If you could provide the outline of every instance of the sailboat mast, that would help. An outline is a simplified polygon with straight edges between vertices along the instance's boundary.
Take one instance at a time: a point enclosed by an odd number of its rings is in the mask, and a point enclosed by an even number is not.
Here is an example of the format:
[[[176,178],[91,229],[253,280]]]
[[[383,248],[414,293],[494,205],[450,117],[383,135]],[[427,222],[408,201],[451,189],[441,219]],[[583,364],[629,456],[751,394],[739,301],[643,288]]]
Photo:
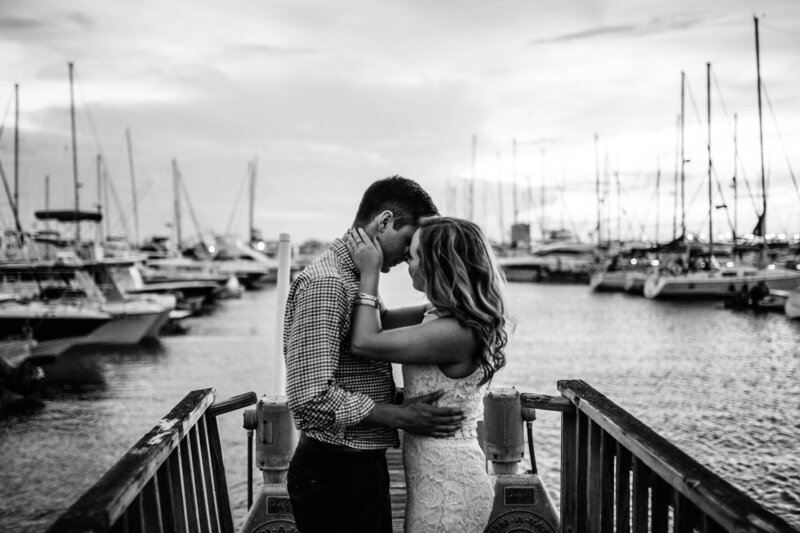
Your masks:
[[[476,158],[477,142],[477,135],[473,134],[471,148],[471,176],[468,191],[468,220],[474,221],[474,189],[476,176],[475,173]]]
[[[732,180],[734,199],[734,210],[733,233],[733,241],[735,246],[737,241],[738,225],[738,184],[737,180],[738,164],[738,114],[734,114],[734,171]]]
[[[50,176],[46,174],[45,179],[45,210],[49,212],[50,206]],[[50,224],[49,220],[45,220],[45,225],[46,229],[50,230]]]
[[[69,71],[70,93],[70,110],[71,124],[72,146],[73,177],[74,181],[74,200],[75,222],[76,232],[75,236],[76,244],[80,246],[80,222],[78,218],[78,213],[80,208],[79,201],[79,188],[76,139],[76,128],[75,115],[74,96],[73,63],[69,61],[68,65]]]
[[[713,214],[712,179],[711,137],[711,93],[710,89],[711,67],[711,63],[707,61],[707,129],[708,173],[708,202],[709,224],[709,256],[713,256],[714,241],[713,236]]]
[[[102,174],[103,176],[103,202],[105,211],[104,216],[106,230],[105,235],[110,238],[111,234],[110,202],[109,197],[109,179],[107,166],[103,164]]]
[[[545,187],[546,175],[545,150],[543,147],[541,150],[542,164],[542,175],[541,188],[540,201],[542,238],[544,242],[547,240],[546,231],[545,204]],[[529,184],[529,195],[531,190]]]
[[[15,206],[14,198],[13,193],[10,188],[7,178],[2,166],[2,162],[0,160],[0,177],[3,183],[5,192],[9,202],[12,208],[12,214],[14,215],[16,227],[18,232],[20,233],[22,232],[21,227]]]
[[[756,55],[757,77],[758,111],[759,123],[760,157],[761,184],[762,190],[762,213],[760,223],[762,236],[764,239],[764,248],[766,248],[766,218],[767,210],[765,180],[763,140],[762,103],[761,75],[760,72],[760,54],[758,18],[754,16],[755,32],[755,43]]]
[[[615,184],[616,188],[616,208],[617,212],[616,221],[616,231],[618,243],[623,240],[621,233],[621,221],[622,217],[621,198],[621,186],[619,176],[619,171],[617,167],[614,171]]]
[[[497,168],[497,187],[498,208],[497,210],[499,219],[500,235],[500,242],[504,243],[505,228],[504,224],[505,222],[503,214],[504,213],[503,202],[503,191],[501,175],[501,155],[499,149],[496,154]]]
[[[130,177],[131,181],[134,218],[135,229],[134,227],[134,235],[135,239],[134,244],[138,246],[139,242],[139,225],[138,206],[136,185],[134,165],[132,150],[132,144],[131,140],[130,129],[126,128],[126,137],[129,160]]]
[[[258,160],[255,158],[250,167],[251,172],[250,179],[249,208],[248,228],[249,242],[252,243],[254,239],[254,208],[255,192]]]
[[[14,148],[14,197],[13,206],[15,219],[19,219],[19,84],[15,84],[15,125]]]
[[[656,218],[655,225],[654,244],[658,245],[659,226],[660,216],[660,192],[661,172],[661,168],[660,157],[657,164],[656,187]]]
[[[102,217],[105,217],[104,207],[102,195],[102,155],[98,154],[96,157],[97,185],[97,200],[98,210]],[[103,226],[102,222],[98,222],[97,227],[97,231],[99,234],[99,240],[101,243],[104,239],[103,232]]]
[[[512,142],[512,192],[513,214],[513,225],[518,224],[518,206],[517,175],[517,141],[515,137]]]
[[[597,207],[597,217],[596,228],[597,242],[598,248],[601,244],[602,237],[601,230],[601,204],[600,181],[599,161],[598,138],[598,134],[594,133],[595,157],[595,172],[596,176],[595,184]]]
[[[680,124],[680,186],[681,208],[681,235],[685,240],[686,234],[685,207],[685,165],[686,161],[685,156],[685,72],[681,71],[681,101]]]
[[[678,192],[679,163],[678,162],[680,147],[680,123],[681,119],[678,115],[676,118],[676,134],[675,157],[675,161],[673,181],[673,207],[672,230],[672,238],[673,242],[677,238],[677,234]]]
[[[176,159],[172,159],[172,164],[173,175],[174,217],[175,239],[175,246],[179,253],[181,249],[181,242],[182,238],[181,231],[181,213],[180,194],[179,177]]]

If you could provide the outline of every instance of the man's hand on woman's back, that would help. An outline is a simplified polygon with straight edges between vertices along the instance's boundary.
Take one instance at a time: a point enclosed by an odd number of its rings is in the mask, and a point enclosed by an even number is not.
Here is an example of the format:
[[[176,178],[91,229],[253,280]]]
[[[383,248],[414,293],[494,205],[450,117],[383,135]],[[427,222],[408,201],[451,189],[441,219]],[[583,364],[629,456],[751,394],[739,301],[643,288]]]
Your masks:
[[[413,434],[440,438],[452,435],[461,428],[465,417],[462,409],[453,407],[439,407],[432,404],[444,394],[444,391],[437,391],[429,394],[412,398],[406,398],[403,404],[399,405],[383,404],[377,404],[373,410],[367,418],[368,421],[398,428]]]

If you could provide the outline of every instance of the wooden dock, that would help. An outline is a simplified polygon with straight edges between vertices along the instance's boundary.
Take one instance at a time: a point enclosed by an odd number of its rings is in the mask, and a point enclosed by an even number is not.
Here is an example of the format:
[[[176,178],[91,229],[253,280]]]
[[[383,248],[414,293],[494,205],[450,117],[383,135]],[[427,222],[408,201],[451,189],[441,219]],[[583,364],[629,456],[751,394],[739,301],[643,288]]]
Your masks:
[[[562,413],[560,518],[561,531],[625,533],[633,532],[664,533],[669,530],[679,533],[800,533],[797,529],[697,462],[586,383],[578,380],[558,381],[561,398],[521,393],[519,407],[557,411]],[[167,531],[213,533],[235,533],[216,417],[257,403],[256,393],[248,393],[216,403],[214,389],[193,390],[102,477],[50,526],[47,533],[99,533]],[[400,449],[390,449],[387,454],[394,532],[403,531],[406,491]],[[264,509],[273,524],[289,531],[293,524],[290,507],[277,505],[269,512],[266,502]],[[535,531],[539,529],[495,517],[487,529],[506,531],[504,524],[513,524],[517,531]],[[511,501],[516,516],[531,516],[527,503]],[[263,531],[261,517],[250,531]]]
[[[394,533],[403,533],[406,498],[406,489],[404,469],[402,459],[401,448],[390,448],[386,455],[390,478],[390,490],[392,510],[393,526]]]

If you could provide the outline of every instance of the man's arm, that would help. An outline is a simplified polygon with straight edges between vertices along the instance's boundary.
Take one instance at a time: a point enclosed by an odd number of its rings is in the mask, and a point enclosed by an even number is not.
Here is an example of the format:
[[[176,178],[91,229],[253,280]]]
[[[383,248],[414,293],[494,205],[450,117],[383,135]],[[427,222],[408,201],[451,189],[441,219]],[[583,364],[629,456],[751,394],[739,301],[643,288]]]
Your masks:
[[[365,394],[346,391],[336,384],[335,374],[340,362],[340,349],[341,326],[349,311],[349,305],[346,288],[340,279],[331,277],[310,280],[292,288],[287,309],[284,352],[286,362],[288,403],[299,429],[304,430],[310,429],[335,432],[361,422],[373,410],[375,402]]]
[[[461,428],[465,417],[461,409],[448,407],[436,407],[431,404],[443,395],[445,391],[438,391],[427,395],[410,399],[400,405],[377,403],[365,420],[374,423],[401,429],[410,433],[435,437],[448,437]]]

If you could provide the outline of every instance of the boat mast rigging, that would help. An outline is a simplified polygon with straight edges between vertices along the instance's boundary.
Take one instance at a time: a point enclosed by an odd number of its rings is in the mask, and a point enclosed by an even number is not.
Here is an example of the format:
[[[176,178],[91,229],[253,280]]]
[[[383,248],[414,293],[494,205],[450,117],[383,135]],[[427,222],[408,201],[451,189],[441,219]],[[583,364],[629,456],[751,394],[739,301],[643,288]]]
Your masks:
[[[602,239],[601,226],[601,217],[602,219],[601,206],[600,177],[599,164],[598,136],[597,132],[594,135],[595,157],[595,187],[597,203],[597,220],[596,224],[597,246],[600,247]]]
[[[73,72],[74,66],[72,62],[68,62],[70,93],[70,109],[71,125],[72,147],[73,178],[74,182],[74,195],[75,229],[75,237],[76,245],[80,247],[80,222],[78,218],[78,214],[80,209],[79,200],[79,187],[77,154],[76,131],[74,95],[74,81]]]
[[[181,248],[182,237],[181,230],[181,212],[180,193],[179,174],[176,161],[173,157],[172,161],[173,181],[173,197],[175,244],[176,249],[180,254]]]
[[[471,221],[475,221],[474,212],[474,189],[476,176],[475,173],[477,142],[477,135],[473,133],[471,147],[471,174],[468,189],[468,199],[467,204],[468,214],[467,219]]]
[[[681,70],[681,100],[680,123],[680,187],[681,209],[681,239],[685,240],[686,236],[685,203],[685,165],[686,161],[685,154],[685,72]]]
[[[762,213],[758,221],[758,228],[760,230],[763,241],[762,254],[765,254],[767,245],[766,240],[766,217],[767,213],[766,194],[763,141],[762,101],[762,87],[760,69],[760,54],[758,17],[754,16],[755,34],[756,68],[757,66],[757,85],[759,129],[760,153],[760,163],[762,196]]]
[[[711,82],[711,62],[706,62],[707,84],[707,142],[708,164],[708,202],[709,224],[709,257],[713,256],[714,247],[713,228],[713,212],[714,208],[713,201],[712,176],[711,138]]]
[[[258,163],[258,159],[256,156],[250,166],[250,183],[249,206],[248,229],[248,243],[253,243],[255,239],[254,216],[254,204],[257,173]]]
[[[18,82],[15,86],[15,125],[14,148],[14,199],[13,206],[15,220],[18,220],[19,216],[19,86]]]
[[[515,227],[518,221],[517,176],[517,141],[515,137],[512,141],[512,192],[513,214],[513,224]]]
[[[136,182],[131,138],[130,129],[126,127],[126,138],[128,154],[130,175],[132,191],[133,210],[134,218],[134,243],[137,247],[140,243],[139,226],[139,219]]]

